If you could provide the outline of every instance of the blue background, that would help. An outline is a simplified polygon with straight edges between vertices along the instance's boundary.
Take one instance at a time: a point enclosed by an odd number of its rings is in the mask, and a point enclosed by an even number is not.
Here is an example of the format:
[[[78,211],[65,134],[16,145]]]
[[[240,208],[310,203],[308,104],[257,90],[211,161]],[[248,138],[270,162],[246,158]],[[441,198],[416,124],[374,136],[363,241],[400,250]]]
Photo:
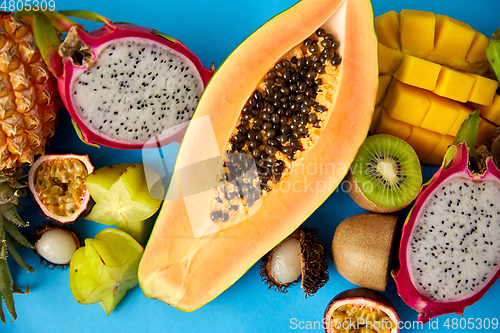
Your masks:
[[[208,305],[192,313],[183,313],[157,300],[146,299],[138,286],[130,291],[110,315],[106,316],[98,304],[81,306],[74,299],[70,291],[68,270],[49,270],[40,265],[37,256],[28,249],[22,249],[21,254],[37,271],[33,274],[28,273],[10,261],[11,273],[20,287],[29,283],[32,292],[26,295],[14,295],[18,317],[16,322],[0,326],[0,332],[181,332],[286,332],[301,331],[294,324],[321,321],[325,307],[333,296],[342,291],[354,287],[337,273],[334,267],[330,265],[330,282],[313,297],[307,299],[298,285],[284,295],[269,290],[260,280],[258,264],[254,265],[241,279]],[[296,0],[254,0],[250,1],[218,0],[207,1],[199,0],[167,1],[94,0],[90,1],[56,0],[56,9],[85,9],[95,11],[115,21],[126,21],[155,28],[182,40],[201,60],[205,66],[219,66],[226,56],[247,36],[267,20],[294,4]],[[425,1],[419,0],[373,0],[375,16],[393,9],[399,12],[403,8],[420,9],[448,15],[468,23],[488,37],[500,24],[500,0],[486,0]],[[141,152],[88,147],[79,142],[71,126],[66,112],[61,112],[59,125],[47,153],[75,152],[89,154],[96,167],[120,163],[141,161]],[[329,249],[337,225],[348,216],[364,212],[347,195],[338,190],[304,223],[308,226],[316,226],[325,246]],[[500,283],[496,283],[476,305],[466,308],[465,317],[481,320],[500,318],[498,299],[500,295]],[[403,321],[409,323],[417,320],[417,312],[405,305],[396,292],[392,278],[385,295],[395,304]],[[105,226],[81,219],[73,224],[83,238],[92,237]],[[35,226],[46,221],[32,201],[25,201],[33,208],[22,212],[22,216]],[[446,321],[461,320],[458,315],[439,316],[438,331],[452,330],[444,325]],[[166,148],[169,167],[173,166],[178,147],[174,144]],[[425,178],[429,178],[437,168],[424,166]],[[84,23],[89,31],[100,25]],[[415,331],[437,331],[426,326]],[[323,331],[305,328],[303,331]]]

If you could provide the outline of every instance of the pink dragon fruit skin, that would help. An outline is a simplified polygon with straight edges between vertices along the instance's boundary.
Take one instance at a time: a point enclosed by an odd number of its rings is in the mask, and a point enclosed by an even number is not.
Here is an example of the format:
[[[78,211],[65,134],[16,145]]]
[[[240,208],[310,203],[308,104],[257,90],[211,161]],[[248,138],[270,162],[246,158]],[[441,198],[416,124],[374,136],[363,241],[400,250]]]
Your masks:
[[[416,285],[420,282],[432,283],[436,281],[418,281],[416,263],[411,261],[410,257],[412,252],[410,244],[416,236],[416,227],[419,218],[422,218],[420,212],[431,196],[436,195],[455,179],[462,179],[469,180],[477,184],[482,184],[491,181],[500,190],[500,173],[490,157],[486,161],[487,170],[481,174],[471,173],[468,167],[469,159],[468,150],[464,142],[456,145],[457,151],[454,156],[450,167],[445,168],[444,163],[427,185],[423,187],[415,202],[414,206],[403,227],[402,232],[401,245],[399,251],[400,268],[393,270],[392,274],[399,294],[405,303],[419,312],[418,320],[425,323],[430,319],[437,316],[450,313],[455,313],[462,315],[466,307],[471,305],[480,299],[489,288],[493,285],[500,275],[500,262],[499,247],[496,243],[496,262],[488,264],[493,270],[480,283],[476,284],[477,289],[473,291],[472,295],[452,301],[438,301],[426,295]],[[488,196],[481,199],[487,201],[489,206],[499,210],[500,204],[500,198]],[[498,230],[500,225],[500,221],[497,217],[498,211],[494,215],[485,215],[491,217]],[[440,275],[438,266],[428,275],[428,279]],[[491,229],[496,241],[500,244],[499,232]],[[446,244],[445,238],[436,241],[441,244]],[[439,232],[434,232],[433,237],[440,237]],[[461,256],[469,261],[467,254]],[[429,247],[429,252],[437,250]],[[441,224],[439,218],[435,224]],[[454,274],[461,273],[455,270]],[[424,266],[420,262],[418,265]],[[482,237],[486,236],[483,232]]]
[[[202,65],[200,61],[182,42],[168,36],[163,35],[152,29],[126,23],[115,24],[113,23],[108,23],[103,25],[100,29],[95,30],[88,33],[79,26],[74,27],[81,41],[90,47],[93,59],[95,61],[108,42],[121,39],[129,39],[146,40],[155,42],[174,52],[179,54],[188,59],[196,68],[200,76],[203,83],[203,88],[207,84],[214,72],[213,68],[209,70]],[[146,143],[128,143],[121,140],[110,140],[86,125],[81,119],[75,108],[73,101],[71,90],[71,86],[76,78],[89,68],[84,64],[80,66],[74,64],[71,58],[67,57],[62,59],[62,74],[58,79],[58,86],[61,98],[73,120],[79,128],[84,141],[90,144],[99,144],[113,148],[126,149],[139,149],[163,146],[173,142],[180,143],[189,122],[179,124],[172,128],[167,135],[156,137],[156,140],[150,140]]]

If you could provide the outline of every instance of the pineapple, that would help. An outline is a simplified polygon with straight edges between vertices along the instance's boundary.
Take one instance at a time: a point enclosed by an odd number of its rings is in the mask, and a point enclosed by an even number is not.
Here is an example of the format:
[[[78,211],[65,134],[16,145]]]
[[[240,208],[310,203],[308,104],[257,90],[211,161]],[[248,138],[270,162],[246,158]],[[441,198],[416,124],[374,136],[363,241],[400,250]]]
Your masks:
[[[23,163],[32,164],[36,155],[43,154],[48,137],[53,135],[57,119],[57,112],[61,104],[57,91],[57,84],[55,79],[42,58],[36,44],[32,27],[32,18],[26,17],[15,21],[12,13],[0,12],[0,174],[13,174]]]
[[[58,94],[56,80],[45,63],[36,44],[32,26],[32,17],[23,17],[16,21],[11,12],[0,12],[0,297],[0,320],[5,323],[5,315],[3,309],[3,301],[14,320],[16,319],[13,294],[23,292],[14,282],[10,274],[7,263],[7,254],[11,255],[19,265],[30,272],[35,271],[21,257],[15,247],[21,245],[32,248],[32,244],[17,229],[28,225],[20,217],[16,208],[20,196],[25,194],[24,185],[19,182],[23,164],[33,164],[35,156],[43,154],[49,137],[53,135],[57,120],[57,112],[61,104]],[[30,291],[27,285],[25,292]]]
[[[32,244],[19,232],[18,227],[24,227],[28,224],[22,220],[17,211],[16,206],[18,204],[20,196],[24,196],[26,193],[24,187],[27,185],[19,183],[19,179],[25,177],[19,174],[11,176],[0,175],[0,297],[0,320],[5,324],[6,322],[3,310],[2,298],[5,303],[8,310],[14,320],[17,316],[14,308],[13,293],[23,293],[19,287],[14,282],[10,274],[7,263],[7,255],[10,254],[20,266],[30,272],[34,272],[33,268],[24,261],[16,250],[16,245],[21,245],[32,248]],[[29,287],[27,286],[25,292],[29,292]]]

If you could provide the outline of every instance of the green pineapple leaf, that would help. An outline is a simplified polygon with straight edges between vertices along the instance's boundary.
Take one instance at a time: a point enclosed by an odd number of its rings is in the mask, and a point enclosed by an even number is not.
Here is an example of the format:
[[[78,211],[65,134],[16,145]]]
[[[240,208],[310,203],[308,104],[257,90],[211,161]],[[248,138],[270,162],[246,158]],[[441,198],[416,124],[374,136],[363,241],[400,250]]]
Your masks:
[[[13,296],[11,286],[13,283],[6,260],[0,260],[0,293],[1,297],[13,319],[16,320],[17,316],[15,310]],[[4,324],[6,323],[5,316],[3,310],[3,302],[0,306],[0,318]]]
[[[2,215],[0,215],[0,220],[2,220],[4,228],[14,239],[22,245],[27,247],[29,248],[33,248],[33,245],[23,236],[14,223],[7,219]]]
[[[0,214],[8,220],[14,223],[18,226],[26,227],[28,224],[22,220],[17,211],[16,206],[12,203],[5,203],[7,204],[0,205]]]
[[[17,250],[14,243],[9,236],[10,235],[6,235],[6,241],[7,249],[10,254],[21,267],[25,269],[29,272],[35,272],[35,270],[31,266],[26,263],[17,251]]]

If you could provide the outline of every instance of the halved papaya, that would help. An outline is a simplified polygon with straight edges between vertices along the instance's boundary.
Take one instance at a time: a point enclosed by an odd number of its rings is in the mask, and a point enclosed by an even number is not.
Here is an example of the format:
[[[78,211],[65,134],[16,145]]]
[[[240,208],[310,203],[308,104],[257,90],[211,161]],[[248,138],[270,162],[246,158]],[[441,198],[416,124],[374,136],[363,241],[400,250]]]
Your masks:
[[[203,94],[180,148],[171,185],[139,267],[140,286],[147,297],[159,299],[183,311],[193,311],[208,303],[231,285],[265,254],[289,235],[317,209],[337,187],[345,175],[367,134],[376,98],[378,82],[377,41],[374,29],[372,6],[370,0],[302,0],[263,25],[234,50],[214,75]],[[246,171],[231,180],[231,165]],[[318,52],[326,59],[316,66],[312,57]],[[300,111],[291,105],[301,101]],[[302,80],[305,88],[301,90],[293,85],[300,86]],[[292,82],[286,86],[276,86],[285,82]],[[313,67],[317,72],[308,75]]]

